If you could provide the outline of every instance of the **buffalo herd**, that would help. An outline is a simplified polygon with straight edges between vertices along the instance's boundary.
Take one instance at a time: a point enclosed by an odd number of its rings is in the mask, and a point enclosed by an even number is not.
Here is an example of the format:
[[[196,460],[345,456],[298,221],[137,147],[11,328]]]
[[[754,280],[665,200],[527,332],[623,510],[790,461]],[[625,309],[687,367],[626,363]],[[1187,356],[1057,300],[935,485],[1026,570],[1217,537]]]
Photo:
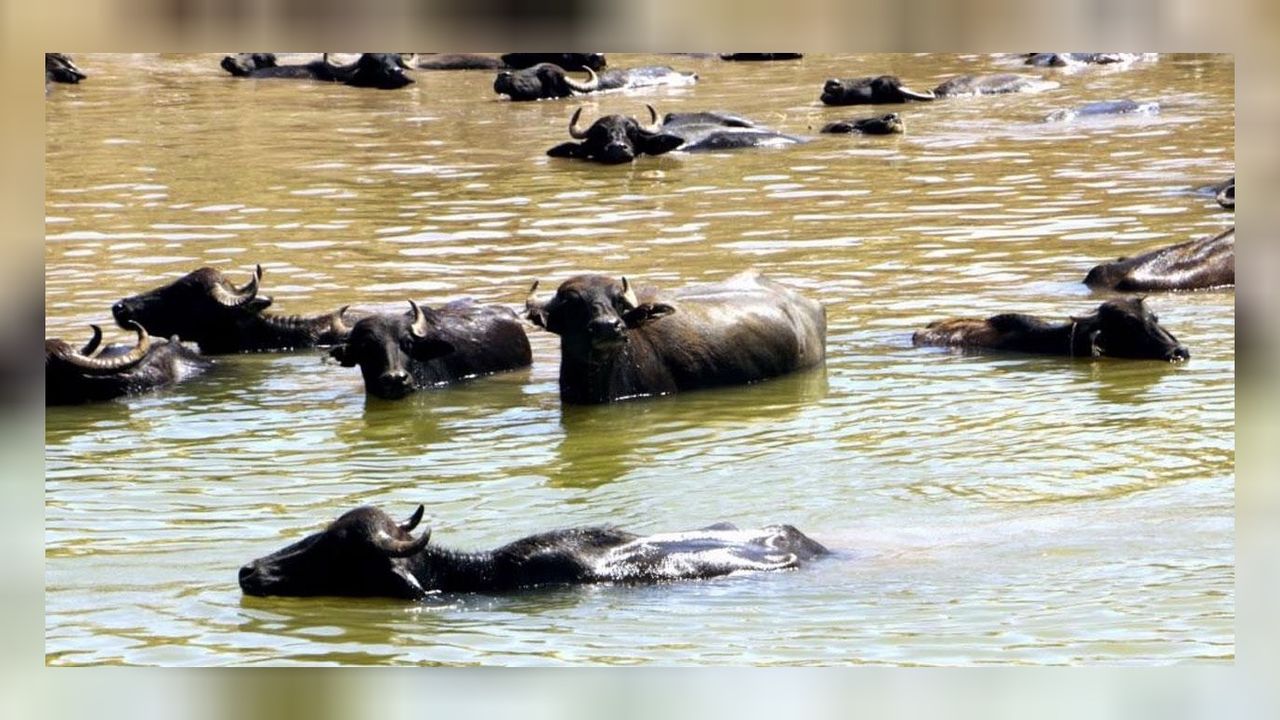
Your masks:
[[[261,265],[240,285],[209,266],[119,300],[110,309],[116,324],[138,336],[133,346],[104,346],[99,326],[83,346],[46,338],[46,404],[63,405],[105,400],[165,387],[214,368],[210,355],[322,348],[344,368],[359,367],[366,394],[386,399],[531,365],[528,327],[559,337],[559,399],[565,404],[600,404],[766,380],[825,363],[827,315],[822,303],[751,270],[718,282],[663,289],[607,273],[567,277],[549,295],[539,296],[535,280],[522,309],[458,299],[434,308],[409,299],[407,310],[383,312],[339,307],[314,315],[278,315],[263,290]],[[743,531],[725,523],[687,532],[642,536],[602,526],[539,533],[486,552],[455,552],[428,543],[430,529],[413,536],[425,510],[421,508],[399,524],[374,506],[350,510],[321,531],[242,567],[238,581],[245,594],[421,597],[434,592],[497,592],[548,584],[657,581],[718,576],[744,570],[786,570],[828,551],[787,524]],[[695,83],[698,75],[662,66],[611,68],[600,53],[510,53],[502,55],[367,53],[344,65],[325,55],[304,64],[281,65],[273,53],[243,53],[222,58],[222,68],[235,77],[303,79],[390,90],[414,83],[406,70],[497,70],[493,91],[514,101],[564,98],[623,88]],[[937,320],[912,335],[912,344],[1089,358],[1104,357],[1183,362],[1191,355],[1137,296],[1120,296],[1062,321],[1015,313]],[[647,123],[625,115],[600,116],[584,128],[579,107],[567,123],[571,141],[550,148],[547,155],[610,164],[631,163],[645,155],[786,145],[808,141],[727,112],[659,114],[647,104]],[[1088,287],[1118,293],[1194,290],[1234,286],[1234,227],[1224,232],[1096,265],[1082,280]],[[826,105],[929,103],[951,96],[1035,92],[1059,86],[1031,74],[957,76],[926,90],[912,89],[892,75],[826,80],[818,99]],[[1113,53],[1029,53],[1021,57],[1028,66],[1050,67],[1151,61],[1152,55]],[[896,134],[906,130],[897,112],[828,123],[822,133]],[[1089,104],[1046,120],[1065,120],[1080,116],[1158,111],[1158,106],[1125,102]],[[46,82],[76,83],[88,77],[65,53],[46,53]],[[796,60],[800,53],[728,53],[717,56],[726,61]],[[1234,177],[1207,189],[1223,208],[1234,209]]]

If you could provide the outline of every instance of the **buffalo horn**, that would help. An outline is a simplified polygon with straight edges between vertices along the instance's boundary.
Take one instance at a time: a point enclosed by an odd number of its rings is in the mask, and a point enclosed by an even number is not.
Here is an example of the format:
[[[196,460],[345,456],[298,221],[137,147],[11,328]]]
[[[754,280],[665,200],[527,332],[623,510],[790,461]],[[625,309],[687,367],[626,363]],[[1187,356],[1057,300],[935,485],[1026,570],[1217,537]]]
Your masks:
[[[90,324],[93,334],[91,339],[86,343],[80,351],[80,354],[86,357],[93,358],[101,349],[100,345],[102,338],[102,330],[97,324]]]
[[[650,124],[642,129],[648,132],[657,133],[660,127],[658,120],[658,114],[654,107],[650,104],[646,104],[646,108],[648,109],[650,116]]]
[[[899,87],[900,93],[904,96],[912,99],[924,101],[931,101],[936,99],[935,95],[932,91],[924,92],[913,91],[905,87]]]
[[[344,316],[350,305],[344,305],[334,313],[331,324],[334,332],[341,335],[346,335],[350,333],[351,327],[345,321]]]
[[[622,277],[623,295],[623,300],[627,305],[630,310],[639,306],[638,300],[626,277]]]
[[[227,291],[221,284],[215,284],[212,289],[214,297],[220,304],[229,307],[238,307],[253,299],[257,295],[259,284],[263,271],[260,264],[255,266],[255,273],[248,283],[241,288],[234,292]]]
[[[535,296],[541,282],[535,279],[527,295],[525,306],[527,311],[533,311],[541,308],[542,303],[539,302]]]
[[[426,315],[414,300],[409,300],[413,314],[413,321],[410,329],[413,336],[417,338],[425,338],[429,330]]]
[[[83,370],[93,373],[109,373],[118,372],[129,368],[141,361],[146,355],[150,347],[150,337],[144,328],[135,322],[128,322],[136,329],[138,336],[137,346],[124,355],[106,359],[95,357],[86,357],[78,353],[69,353],[65,358],[69,363]]]
[[[378,532],[373,539],[374,545],[385,554],[391,557],[406,557],[419,553],[427,546],[431,532],[429,528],[420,537],[403,540],[392,538],[384,532]]]
[[[404,532],[410,532],[417,527],[424,515],[425,509],[423,505],[419,503],[419,505],[412,515],[403,523],[399,525],[399,529]]]
[[[585,82],[579,82],[565,75],[565,83],[568,87],[576,92],[583,93],[588,93],[596,91],[599,87],[600,83],[599,79],[595,72],[589,67],[583,68],[590,78]]]
[[[576,126],[582,112],[583,108],[579,107],[575,111],[571,117],[569,125],[569,134],[576,139],[585,139],[587,136],[587,131],[579,130]]]

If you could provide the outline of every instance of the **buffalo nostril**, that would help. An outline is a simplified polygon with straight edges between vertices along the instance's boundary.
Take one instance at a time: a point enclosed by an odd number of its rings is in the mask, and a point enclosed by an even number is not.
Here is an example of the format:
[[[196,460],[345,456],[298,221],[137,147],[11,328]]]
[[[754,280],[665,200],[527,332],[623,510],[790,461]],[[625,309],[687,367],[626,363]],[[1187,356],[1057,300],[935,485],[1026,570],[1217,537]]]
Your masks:
[[[1170,361],[1184,361],[1189,360],[1190,356],[1189,351],[1183,347],[1178,347],[1170,352],[1166,359]]]

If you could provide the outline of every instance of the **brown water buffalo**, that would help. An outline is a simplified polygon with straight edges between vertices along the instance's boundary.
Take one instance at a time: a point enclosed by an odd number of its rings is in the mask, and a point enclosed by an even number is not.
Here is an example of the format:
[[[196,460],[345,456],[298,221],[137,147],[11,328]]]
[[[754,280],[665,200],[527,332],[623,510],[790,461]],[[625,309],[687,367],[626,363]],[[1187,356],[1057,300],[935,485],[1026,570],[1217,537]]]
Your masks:
[[[366,389],[369,394],[389,399],[399,398],[419,389],[531,365],[531,350],[524,328],[517,315],[507,307],[481,305],[465,300],[447,304],[438,309],[423,307],[412,301],[410,313],[392,315],[378,314],[365,317],[354,323],[345,343],[331,348],[330,355],[345,367],[360,366]]]
[[[299,349],[336,343],[344,339],[350,329],[344,322],[341,310],[314,317],[284,316],[264,312],[273,302],[272,298],[258,294],[263,269],[258,265],[252,278],[243,287],[237,288],[216,269],[207,267],[196,270],[169,284],[118,301],[111,309],[117,323],[124,327],[136,322],[158,336],[177,335],[183,340],[198,344],[202,352],[210,354]]]
[[[501,593],[542,586],[611,582],[633,584],[711,578],[744,571],[777,571],[791,569],[830,551],[788,524],[745,530],[724,523],[693,531],[642,536],[610,527],[570,528],[535,534],[491,550],[460,552],[430,544],[430,527],[415,538],[412,533],[424,516],[422,505],[404,522],[396,522],[380,509],[368,505],[346,512],[323,530],[240,568],[238,581],[244,594],[258,596],[319,596],[384,597],[417,600],[436,593]]]
[[[886,134],[901,134],[905,132],[905,125],[898,113],[891,113],[881,116],[866,118],[837,121],[824,125],[819,132],[831,134],[852,133],[881,135]]]
[[[173,384],[209,368],[212,363],[175,341],[152,341],[144,329],[136,324],[131,327],[137,332],[138,339],[134,347],[117,351],[101,348],[102,330],[93,324],[93,336],[89,342],[78,350],[61,339],[45,339],[45,363],[46,405],[68,405],[105,400],[149,391]]]
[[[536,299],[536,281],[525,304],[529,321],[561,337],[560,393],[563,403],[594,404],[724,385],[745,384],[822,364],[825,354],[826,313],[820,304],[783,285],[748,270],[720,283],[692,285],[664,293],[652,287],[637,290],[627,281],[600,275],[579,275],[566,280],[549,301]]]
[[[527,101],[567,97],[611,90],[659,86],[680,86],[693,84],[697,79],[696,73],[681,72],[665,66],[654,66],[626,69],[607,70],[599,74],[589,67],[583,68],[589,77],[584,81],[576,80],[568,76],[563,68],[550,63],[542,63],[528,68],[517,70],[504,70],[495,77],[493,88],[496,93],[507,96],[514,101]]]
[[[273,53],[242,53],[234,56],[225,56],[221,62],[221,67],[234,76],[254,78],[277,78],[308,79],[329,82],[338,82],[355,87],[383,89],[397,89],[415,82],[403,72],[411,67],[403,56],[397,53],[363,53],[352,63],[344,65],[333,63],[326,52],[321,59],[298,65],[278,65]]]
[[[1181,361],[1189,359],[1189,352],[1168,332],[1158,324],[1158,318],[1146,308],[1141,298],[1105,301],[1090,315],[1070,318],[1066,323],[1054,323],[1025,314],[1001,314],[986,319],[957,318],[935,321],[913,335],[913,345],[953,346],[1079,357],[1113,357]]]
[[[1083,282],[1090,287],[1128,291],[1190,290],[1234,286],[1234,227],[1219,234],[1156,249],[1131,257],[1122,257],[1115,261],[1098,265],[1090,270]]]

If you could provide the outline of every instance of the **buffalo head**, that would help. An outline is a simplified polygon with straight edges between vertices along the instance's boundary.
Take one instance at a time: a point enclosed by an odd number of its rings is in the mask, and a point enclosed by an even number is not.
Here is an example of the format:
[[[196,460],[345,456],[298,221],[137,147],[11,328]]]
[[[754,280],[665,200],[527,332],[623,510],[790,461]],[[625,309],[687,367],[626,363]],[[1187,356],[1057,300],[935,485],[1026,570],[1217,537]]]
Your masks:
[[[436,336],[437,312],[429,308],[423,309],[410,299],[411,312],[400,315],[371,315],[356,322],[344,344],[336,346],[330,350],[330,356],[346,367],[360,366],[367,392],[375,396],[392,399],[403,397],[418,387],[411,367],[413,362],[426,362],[454,352],[453,344]]]
[[[878,135],[885,134],[900,134],[905,132],[905,125],[898,113],[890,113],[882,116],[839,121],[829,123],[821,128],[820,133],[857,133]]]
[[[1171,361],[1183,361],[1189,359],[1190,353],[1174,336],[1159,325],[1157,316],[1146,308],[1143,297],[1103,302],[1094,315],[1071,320],[1087,332],[1092,354],[1113,357],[1156,359]]]
[[[425,550],[431,533],[429,528],[415,539],[411,533],[423,518],[424,508],[420,505],[404,523],[397,523],[379,509],[367,506],[354,509],[342,515],[322,531],[311,535],[276,552],[248,563],[239,570],[239,584],[245,594],[260,596],[388,596],[415,599],[426,594],[409,567],[407,559]]]
[[[382,89],[396,89],[414,83],[414,80],[406,75],[405,71],[411,67],[402,55],[397,53],[364,53],[351,65],[342,67],[344,72],[339,73],[344,83],[356,87],[364,87]]]
[[[911,100],[930,101],[936,99],[933,92],[924,93],[911,90],[903,86],[897,77],[886,75],[847,79],[830,79],[825,82],[820,98],[823,103],[829,105],[876,104],[903,103]]]
[[[66,374],[107,375],[126,372],[138,365],[147,355],[151,347],[150,338],[146,330],[136,323],[129,323],[129,327],[137,332],[138,338],[136,346],[124,353],[105,358],[99,357],[102,334],[101,328],[96,325],[91,325],[93,336],[79,351],[61,339],[46,339],[45,344],[46,377],[50,379]]]
[[[560,336],[566,348],[582,347],[586,349],[603,348],[626,342],[628,332],[676,311],[674,307],[665,303],[641,302],[625,276],[619,281],[603,275],[579,275],[565,281],[549,301],[539,301],[536,297],[538,282],[534,282],[526,301],[526,316],[534,324]]]
[[[75,84],[87,77],[83,71],[64,53],[45,53],[46,71],[46,81]]]
[[[642,126],[633,118],[620,115],[610,115],[599,118],[585,132],[576,126],[583,108],[578,108],[570,119],[569,132],[572,137],[581,141],[576,143],[563,143],[548,150],[547,154],[552,157],[588,159],[607,164],[618,164],[632,161],[641,154],[658,155],[674,150],[684,142],[682,138],[672,134],[662,132],[657,122],[657,112],[649,104],[650,126]]]
[[[552,98],[568,97],[576,93],[586,94],[596,91],[600,86],[600,79],[590,67],[583,67],[588,76],[587,82],[579,82],[569,77],[563,69],[556,65],[548,63],[541,63],[528,68],[516,70],[505,70],[497,74],[493,86],[495,93],[507,95],[513,101],[525,101]]]
[[[201,343],[246,318],[260,313],[272,304],[272,298],[257,295],[263,269],[258,265],[252,278],[238,289],[216,269],[207,267],[196,270],[167,285],[120,300],[112,306],[113,317],[121,327],[128,328],[134,322],[157,335],[168,336],[176,335],[187,341]]]

